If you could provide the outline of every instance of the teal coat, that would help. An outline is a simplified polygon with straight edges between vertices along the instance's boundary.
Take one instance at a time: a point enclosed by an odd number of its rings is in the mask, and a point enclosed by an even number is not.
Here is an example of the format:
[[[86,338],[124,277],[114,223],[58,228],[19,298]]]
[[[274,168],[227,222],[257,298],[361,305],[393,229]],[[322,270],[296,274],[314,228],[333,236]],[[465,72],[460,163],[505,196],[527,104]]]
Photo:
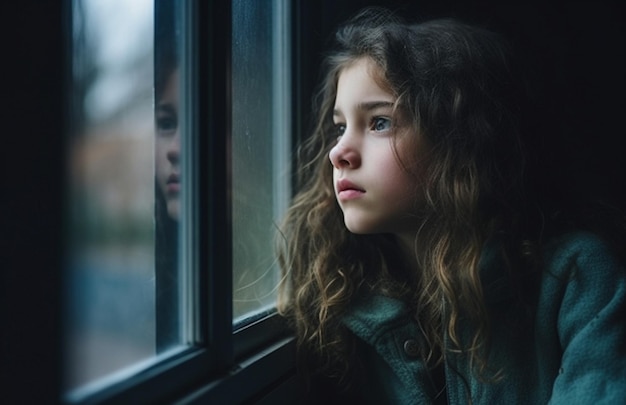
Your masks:
[[[626,279],[624,269],[599,239],[591,235],[579,233],[563,236],[547,247],[545,254],[546,269],[543,273],[534,315],[524,328],[512,328],[506,320],[519,319],[510,305],[511,298],[500,282],[498,260],[495,249],[486,249],[480,262],[487,304],[494,316],[492,327],[492,348],[488,364],[505,370],[505,378],[496,383],[483,383],[470,373],[467,357],[449,356],[445,369],[448,404],[467,404],[470,396],[473,404],[626,404]],[[435,396],[435,387],[416,349],[422,341],[419,328],[404,302],[383,296],[370,296],[360,300],[344,318],[344,323],[358,338],[358,354],[363,363],[367,383],[357,389],[366,402],[378,404],[430,404]]]

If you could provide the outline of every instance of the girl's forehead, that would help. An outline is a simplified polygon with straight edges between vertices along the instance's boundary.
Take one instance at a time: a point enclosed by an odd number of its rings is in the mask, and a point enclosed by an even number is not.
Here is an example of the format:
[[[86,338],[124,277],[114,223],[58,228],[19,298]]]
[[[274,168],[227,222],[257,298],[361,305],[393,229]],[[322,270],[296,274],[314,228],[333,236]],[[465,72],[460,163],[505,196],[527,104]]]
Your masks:
[[[393,103],[395,99],[391,93],[381,87],[375,79],[375,73],[372,71],[371,62],[362,59],[344,69],[339,76],[337,84],[336,104],[341,105],[367,101],[382,100]]]
[[[384,69],[369,56],[360,56],[351,59],[343,63],[341,67],[338,70],[335,81],[335,87],[337,91],[339,82],[342,75],[348,71],[352,71],[356,69],[363,69],[367,74],[367,78],[374,81],[381,89],[391,94],[395,94],[396,93],[390,84],[386,77]]]

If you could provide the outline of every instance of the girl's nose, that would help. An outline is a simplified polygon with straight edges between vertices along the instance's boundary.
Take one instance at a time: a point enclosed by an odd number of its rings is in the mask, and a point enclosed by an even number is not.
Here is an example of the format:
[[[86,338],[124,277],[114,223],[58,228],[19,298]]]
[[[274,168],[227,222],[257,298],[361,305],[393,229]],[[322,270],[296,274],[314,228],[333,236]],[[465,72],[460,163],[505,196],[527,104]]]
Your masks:
[[[167,159],[173,164],[178,164],[180,157],[180,131],[177,130],[175,135],[172,138],[168,146],[167,151]]]
[[[342,137],[333,148],[329,151],[329,158],[333,166],[337,169],[342,169],[347,168],[354,169],[360,166],[361,162],[361,157],[356,148],[344,141],[346,137]]]

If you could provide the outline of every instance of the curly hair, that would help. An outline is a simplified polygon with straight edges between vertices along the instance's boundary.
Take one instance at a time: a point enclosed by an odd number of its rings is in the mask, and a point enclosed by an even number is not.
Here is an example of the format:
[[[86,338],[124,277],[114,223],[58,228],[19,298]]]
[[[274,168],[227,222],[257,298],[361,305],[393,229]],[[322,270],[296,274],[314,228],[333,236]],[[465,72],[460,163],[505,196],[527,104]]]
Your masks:
[[[366,9],[337,30],[335,49],[325,58],[325,77],[314,100],[317,121],[312,135],[300,148],[300,189],[285,217],[278,241],[278,259],[285,276],[279,299],[279,309],[293,324],[300,346],[315,354],[321,362],[321,368],[342,378],[349,373],[354,342],[340,320],[357,296],[365,291],[398,297],[409,303],[426,337],[429,364],[440,364],[451,351],[467,353],[478,375],[485,373],[489,333],[489,315],[485,306],[478,262],[486,240],[496,233],[505,235],[508,271],[513,278],[530,244],[525,241],[523,176],[524,162],[519,130],[519,109],[515,105],[521,86],[512,69],[507,44],[495,33],[451,19],[433,20],[411,25],[382,9]],[[424,223],[415,233],[415,257],[419,269],[408,269],[399,260],[398,248],[389,234],[359,235],[350,233],[344,225],[342,212],[335,197],[328,154],[337,139],[332,117],[339,75],[350,64],[364,58],[373,61],[379,77],[374,77],[396,97],[396,109],[409,117],[416,133],[427,138],[432,146],[425,178],[419,184],[425,197],[417,209]],[[471,341],[464,341],[457,331],[461,320],[474,326]],[[410,173],[413,162],[399,162]],[[444,346],[444,336],[448,336],[453,345]]]

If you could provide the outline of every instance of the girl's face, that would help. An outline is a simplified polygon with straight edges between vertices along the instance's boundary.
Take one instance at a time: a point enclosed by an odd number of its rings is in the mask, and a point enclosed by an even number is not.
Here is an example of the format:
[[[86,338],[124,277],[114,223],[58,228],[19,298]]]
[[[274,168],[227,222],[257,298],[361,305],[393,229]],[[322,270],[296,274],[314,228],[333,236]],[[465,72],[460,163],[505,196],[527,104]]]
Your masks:
[[[178,72],[174,71],[169,77],[156,109],[156,126],[155,161],[157,185],[162,193],[166,201],[168,214],[172,219],[177,220],[179,216],[180,170],[180,135],[178,121]]]
[[[419,199],[417,193],[420,175],[420,170],[408,171],[405,166],[417,168],[426,151],[425,140],[394,111],[396,99],[390,92],[380,87],[373,77],[378,67],[369,59],[363,57],[342,70],[339,76],[334,111],[334,120],[339,136],[337,144],[331,149],[329,155],[333,168],[334,189],[337,200],[343,212],[345,225],[352,232],[358,234],[387,233],[413,237],[420,224],[417,212]]]

